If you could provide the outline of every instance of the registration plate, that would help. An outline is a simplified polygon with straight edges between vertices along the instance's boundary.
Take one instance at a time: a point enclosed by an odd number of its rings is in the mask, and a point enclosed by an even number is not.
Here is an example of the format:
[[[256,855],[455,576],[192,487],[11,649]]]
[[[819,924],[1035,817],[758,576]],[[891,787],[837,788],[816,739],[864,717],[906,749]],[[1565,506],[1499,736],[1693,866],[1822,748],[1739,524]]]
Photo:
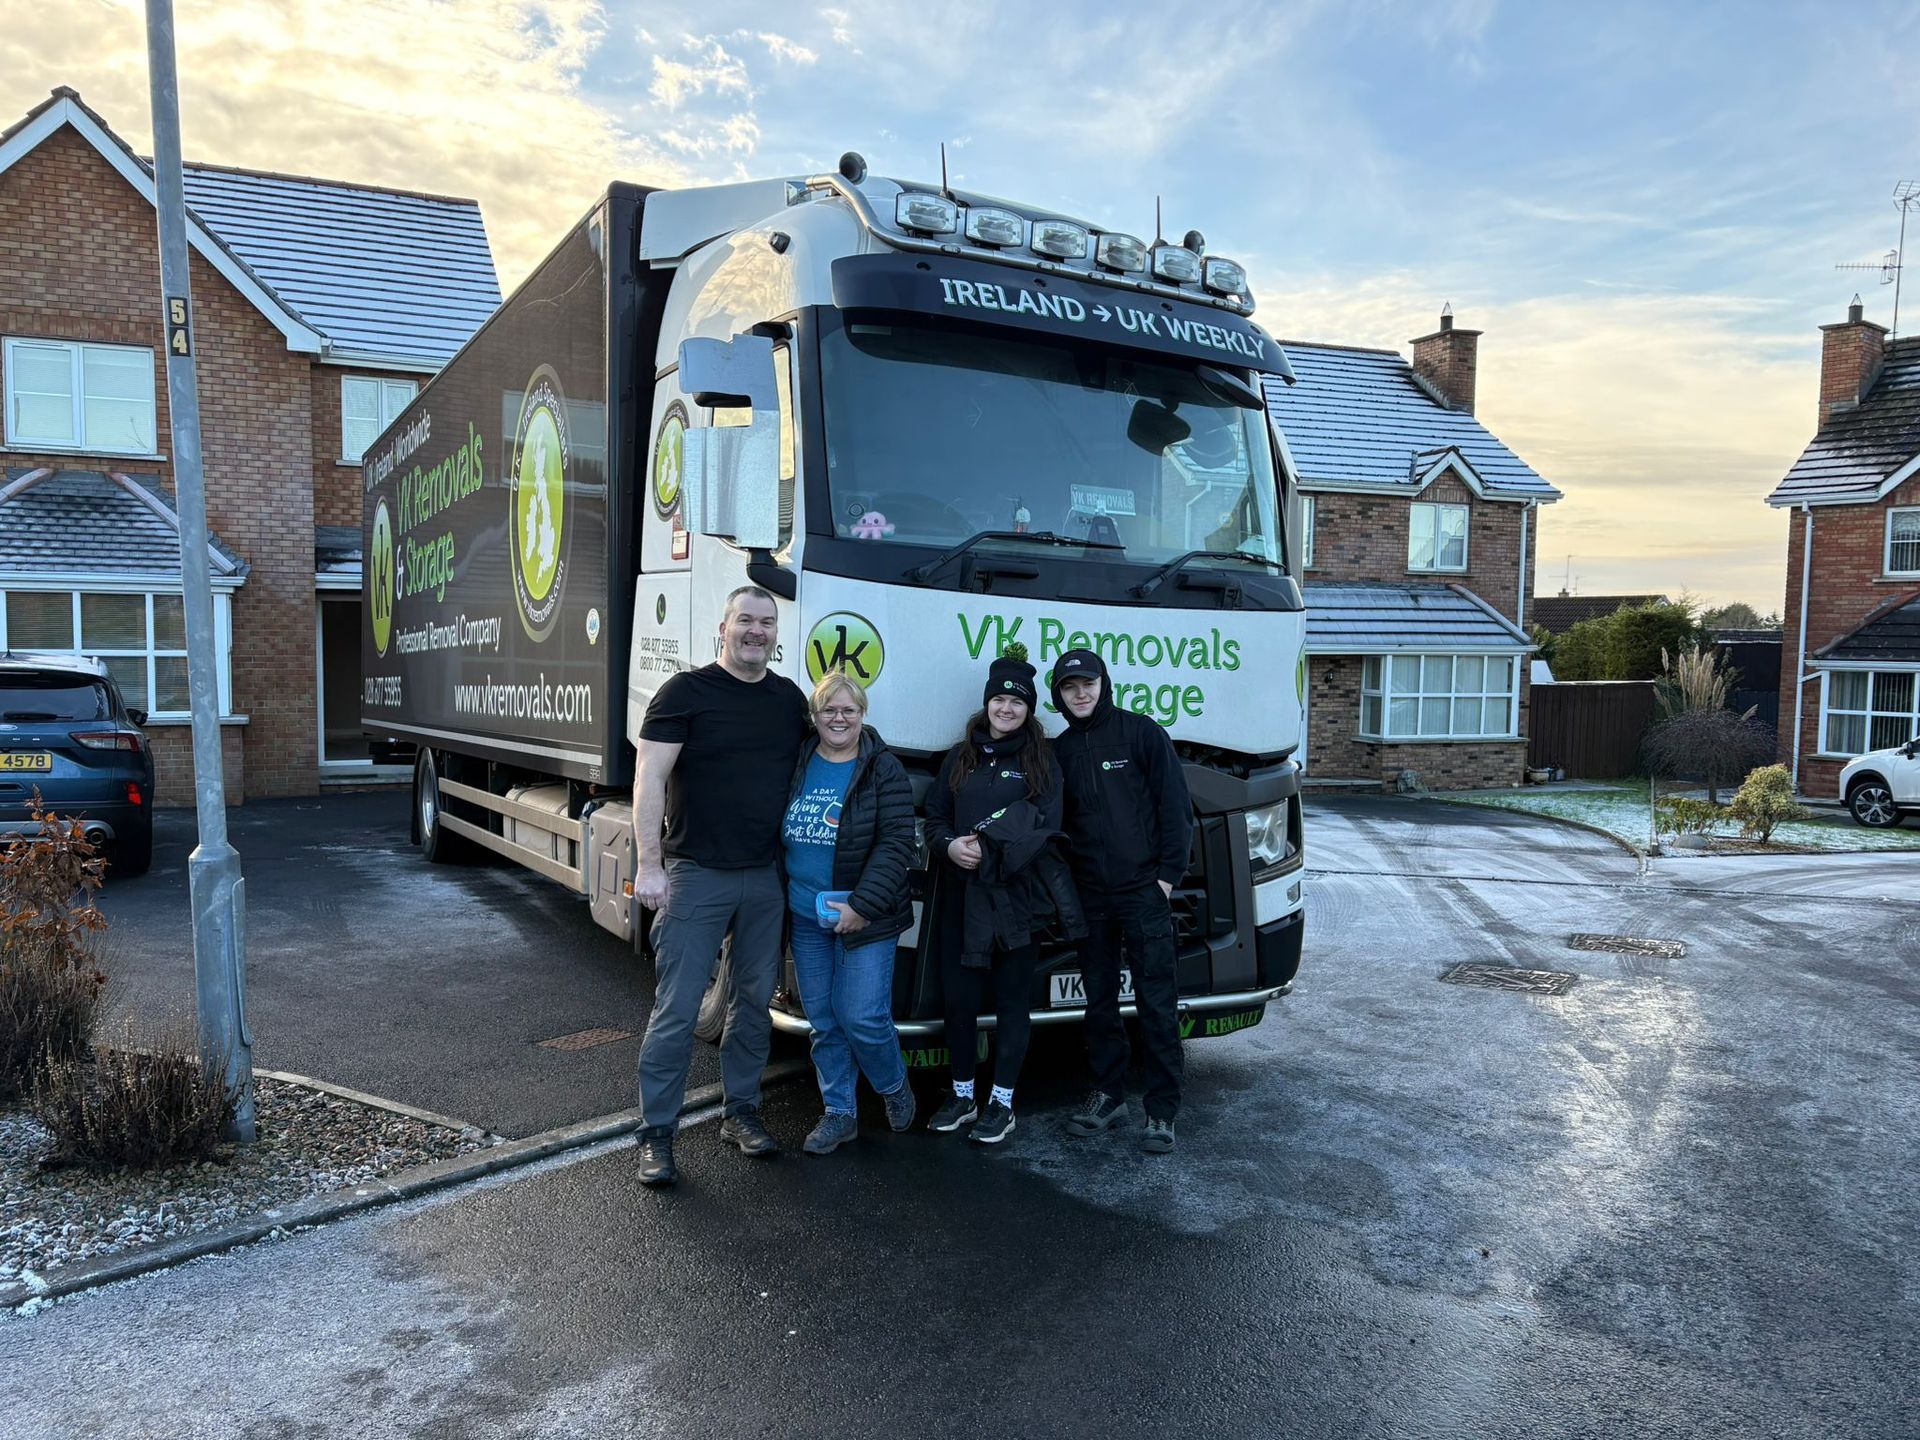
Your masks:
[[[1051,1008],[1085,1007],[1086,999],[1082,974],[1078,971],[1056,971],[1051,976]],[[1135,999],[1130,970],[1123,968],[1120,972],[1120,1001],[1127,1004]]]
[[[49,772],[52,768],[52,755],[48,752],[0,752],[0,772]]]

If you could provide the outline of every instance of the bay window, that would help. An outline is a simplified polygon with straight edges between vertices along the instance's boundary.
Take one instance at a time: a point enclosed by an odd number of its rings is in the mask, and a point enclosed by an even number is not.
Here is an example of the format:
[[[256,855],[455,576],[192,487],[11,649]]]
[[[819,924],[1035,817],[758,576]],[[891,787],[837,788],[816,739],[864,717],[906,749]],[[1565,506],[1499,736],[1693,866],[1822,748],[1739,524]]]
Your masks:
[[[1833,671],[1826,673],[1822,704],[1822,753],[1849,757],[1902,745],[1920,733],[1920,678],[1913,671]]]
[[[1360,737],[1373,740],[1508,739],[1516,737],[1518,667],[1512,655],[1426,655],[1365,656],[1362,673]]]
[[[190,712],[183,600],[181,592],[88,589],[48,590],[0,589],[0,649],[85,655],[103,661],[116,683],[127,706],[159,719],[186,718]],[[230,670],[225,643],[219,646],[219,687],[221,713],[230,711]],[[215,591],[216,635],[228,634],[228,595]]]

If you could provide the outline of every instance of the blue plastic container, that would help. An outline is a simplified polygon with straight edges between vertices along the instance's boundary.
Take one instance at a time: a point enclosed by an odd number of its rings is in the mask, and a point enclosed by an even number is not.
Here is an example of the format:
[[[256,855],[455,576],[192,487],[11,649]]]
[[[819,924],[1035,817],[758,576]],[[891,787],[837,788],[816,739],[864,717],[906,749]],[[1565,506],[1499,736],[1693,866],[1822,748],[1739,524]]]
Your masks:
[[[831,906],[835,903],[847,904],[851,891],[836,890],[819,892],[816,897],[816,919],[823,928],[831,929],[838,923],[839,915]]]

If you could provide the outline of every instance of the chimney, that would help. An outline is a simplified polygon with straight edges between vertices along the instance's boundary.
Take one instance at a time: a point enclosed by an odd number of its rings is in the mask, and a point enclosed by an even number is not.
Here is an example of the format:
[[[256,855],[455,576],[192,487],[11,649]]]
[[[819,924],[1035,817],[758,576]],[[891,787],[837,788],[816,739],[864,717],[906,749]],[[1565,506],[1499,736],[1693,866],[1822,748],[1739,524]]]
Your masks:
[[[1852,407],[1868,392],[1879,372],[1888,328],[1864,320],[1861,299],[1856,293],[1848,309],[1846,322],[1821,326],[1823,338],[1817,428],[1824,428],[1835,410]]]
[[[1474,410],[1477,361],[1477,341],[1482,331],[1455,329],[1451,306],[1443,306],[1437,331],[1413,340],[1413,371],[1447,408],[1471,414]]]

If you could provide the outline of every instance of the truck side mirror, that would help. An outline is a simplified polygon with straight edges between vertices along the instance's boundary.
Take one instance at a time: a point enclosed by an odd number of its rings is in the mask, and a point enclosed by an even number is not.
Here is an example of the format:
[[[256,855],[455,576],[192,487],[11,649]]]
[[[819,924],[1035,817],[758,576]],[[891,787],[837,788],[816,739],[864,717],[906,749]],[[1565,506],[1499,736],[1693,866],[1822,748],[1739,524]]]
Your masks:
[[[780,423],[772,341],[763,336],[743,335],[727,340],[692,337],[679,346],[680,388],[699,406],[749,412],[749,423],[688,428],[683,437],[682,505],[685,525],[692,532],[726,538],[747,549],[770,549],[779,543],[779,453]]]

